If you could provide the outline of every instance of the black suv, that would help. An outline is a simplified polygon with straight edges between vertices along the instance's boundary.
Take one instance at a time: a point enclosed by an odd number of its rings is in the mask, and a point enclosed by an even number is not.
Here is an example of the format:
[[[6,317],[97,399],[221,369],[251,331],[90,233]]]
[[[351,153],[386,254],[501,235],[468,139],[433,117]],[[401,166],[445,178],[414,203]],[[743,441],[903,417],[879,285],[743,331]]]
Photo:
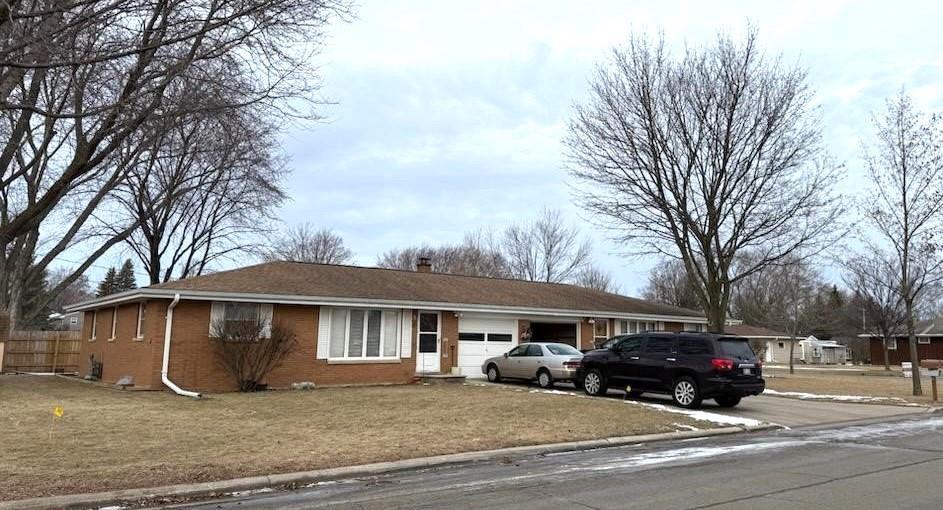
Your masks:
[[[638,396],[645,392],[670,394],[677,405],[687,408],[698,408],[703,399],[713,399],[722,407],[735,407],[744,396],[757,395],[765,390],[765,382],[761,376],[762,366],[745,338],[722,334],[649,332],[615,337],[584,356],[577,378],[588,395],[604,395],[608,388],[627,389],[630,396]]]

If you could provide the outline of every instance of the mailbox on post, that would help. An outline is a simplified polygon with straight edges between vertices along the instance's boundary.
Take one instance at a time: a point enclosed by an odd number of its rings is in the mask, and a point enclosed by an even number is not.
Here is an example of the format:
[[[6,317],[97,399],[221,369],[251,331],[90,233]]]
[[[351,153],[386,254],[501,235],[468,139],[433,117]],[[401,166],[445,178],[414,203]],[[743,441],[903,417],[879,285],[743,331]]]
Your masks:
[[[927,359],[925,360],[921,360],[920,365],[922,368],[926,368],[931,379],[932,397],[933,401],[938,401],[937,384],[937,380],[941,367],[943,367],[943,361],[935,359]]]

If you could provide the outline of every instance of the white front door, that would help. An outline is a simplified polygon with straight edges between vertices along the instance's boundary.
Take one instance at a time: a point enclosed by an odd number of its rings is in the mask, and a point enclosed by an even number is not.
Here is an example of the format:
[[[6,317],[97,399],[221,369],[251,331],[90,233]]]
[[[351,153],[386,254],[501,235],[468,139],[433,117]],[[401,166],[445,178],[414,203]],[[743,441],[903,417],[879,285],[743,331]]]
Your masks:
[[[438,373],[440,370],[440,338],[441,324],[439,312],[419,312],[419,320],[416,364],[417,372],[424,373]]]

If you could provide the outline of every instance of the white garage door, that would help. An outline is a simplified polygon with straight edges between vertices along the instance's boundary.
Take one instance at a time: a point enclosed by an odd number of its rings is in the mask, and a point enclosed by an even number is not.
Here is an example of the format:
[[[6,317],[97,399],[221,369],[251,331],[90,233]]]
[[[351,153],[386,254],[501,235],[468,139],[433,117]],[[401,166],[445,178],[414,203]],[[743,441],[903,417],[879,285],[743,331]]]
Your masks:
[[[500,356],[518,344],[517,319],[495,318],[476,316],[461,316],[459,320],[459,334],[458,365],[462,374],[471,377],[485,377],[481,372],[481,366],[486,359],[495,356]]]

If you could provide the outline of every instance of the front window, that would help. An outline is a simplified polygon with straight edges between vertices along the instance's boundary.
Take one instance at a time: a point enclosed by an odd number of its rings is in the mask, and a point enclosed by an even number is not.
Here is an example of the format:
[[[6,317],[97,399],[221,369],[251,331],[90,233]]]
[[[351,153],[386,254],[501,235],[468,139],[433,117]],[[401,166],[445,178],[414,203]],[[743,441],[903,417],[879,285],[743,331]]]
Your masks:
[[[95,340],[97,337],[97,318],[98,314],[97,310],[93,312],[92,317],[91,331],[90,340]]]
[[[369,359],[374,358],[397,358],[398,339],[399,312],[391,310],[354,309],[334,308],[331,314],[329,358]]]
[[[253,327],[258,324],[260,311],[260,305],[256,303],[225,302],[223,321],[227,330],[231,328]]]
[[[892,338],[887,340],[887,349],[890,350],[897,350],[897,340],[896,338]]]

